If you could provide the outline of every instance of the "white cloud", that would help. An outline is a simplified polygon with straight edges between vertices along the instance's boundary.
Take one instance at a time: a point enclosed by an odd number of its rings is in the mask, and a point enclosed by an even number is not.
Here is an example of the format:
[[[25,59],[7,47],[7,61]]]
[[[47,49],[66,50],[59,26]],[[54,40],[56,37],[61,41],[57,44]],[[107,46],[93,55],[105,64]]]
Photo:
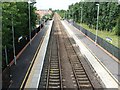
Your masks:
[[[118,4],[120,4],[120,0],[118,0]]]
[[[67,10],[69,5],[72,5],[70,4],[78,2],[81,0],[36,0],[37,3],[36,4],[37,9],[47,9],[52,8],[53,10],[58,9],[63,9]]]

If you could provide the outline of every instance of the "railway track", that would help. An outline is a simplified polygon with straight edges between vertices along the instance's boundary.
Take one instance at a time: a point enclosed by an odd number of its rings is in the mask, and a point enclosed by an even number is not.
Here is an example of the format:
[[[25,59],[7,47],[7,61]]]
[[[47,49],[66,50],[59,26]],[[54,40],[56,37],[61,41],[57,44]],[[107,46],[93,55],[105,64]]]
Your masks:
[[[50,88],[62,88],[62,82],[61,67],[60,60],[59,49],[59,45],[58,38],[57,29],[58,29],[56,24],[54,22],[54,25],[51,36],[50,40],[50,44],[48,48],[49,48],[48,51],[49,53],[47,54],[47,58],[45,62],[46,64],[44,65],[45,69],[43,72],[45,74],[41,76],[45,77],[44,78],[44,80],[41,80],[41,83],[45,82],[44,83],[44,85],[42,84],[43,86],[39,88],[47,88],[45,89]]]
[[[78,56],[77,55],[73,45],[72,44],[65,31],[64,30],[63,32],[64,28],[61,23],[60,21],[59,23],[63,37],[65,46],[69,60],[71,65],[74,76],[76,80],[77,87],[81,90],[83,89],[86,90],[84,89],[90,90],[94,90],[94,88],[85,70],[81,62],[80,61]]]
[[[54,37],[52,41],[52,44],[50,50],[49,61],[48,72],[47,77],[47,81],[46,88],[61,88],[62,87],[61,80],[62,80],[61,77],[61,75],[62,77],[61,72],[60,60],[59,51],[58,36],[56,35],[54,35]]]
[[[62,39],[65,47],[64,47],[67,53],[66,54],[69,60],[68,59],[68,63],[70,63],[70,67],[72,68],[73,77],[75,78],[75,84],[71,86],[75,86],[74,88],[75,88],[79,90],[94,90],[94,87],[92,82],[91,81],[91,80],[87,74],[88,74],[85,69],[81,62],[81,60],[76,52],[75,47],[71,40],[68,36],[64,29],[65,29],[60,21],[59,17],[57,15],[57,18],[54,18],[54,21],[49,43],[47,49],[47,53],[45,59],[44,64],[40,81],[39,86],[39,88],[57,88],[62,89],[66,88],[62,86],[64,86],[63,83],[64,80],[68,82],[65,82],[68,83],[70,79],[66,80],[62,77],[64,76],[63,71],[65,70],[62,70],[61,57],[60,53],[64,53],[60,48],[59,44],[60,46],[61,37],[59,36],[62,36]],[[68,89],[69,87],[69,85],[67,84]],[[66,67],[67,69],[67,66]],[[75,85],[76,83],[76,86]]]

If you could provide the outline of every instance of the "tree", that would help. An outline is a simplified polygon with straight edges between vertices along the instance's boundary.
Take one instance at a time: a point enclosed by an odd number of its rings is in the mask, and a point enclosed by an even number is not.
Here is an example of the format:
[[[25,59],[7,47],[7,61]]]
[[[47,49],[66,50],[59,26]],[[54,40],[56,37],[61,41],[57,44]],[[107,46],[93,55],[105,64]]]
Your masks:
[[[99,8],[100,6],[99,11],[99,21],[98,25],[99,23],[98,27],[100,31],[101,30],[113,31],[113,28],[117,25],[117,21],[120,14],[120,5],[117,4],[117,2],[99,2]],[[83,18],[82,22],[86,24],[91,28],[92,28],[96,29],[97,13],[97,5],[96,5],[98,2],[78,2],[80,3],[71,4],[69,7],[70,14],[69,14],[71,17],[72,18],[74,19],[76,16],[76,20],[74,21],[79,22],[81,21],[79,21],[81,16],[80,17],[81,13],[80,10],[82,9],[79,7],[82,7],[83,15],[82,13],[82,18]],[[73,14],[74,17],[72,17],[72,14]]]
[[[15,40],[15,45],[18,46],[18,38],[21,36],[23,36],[23,38],[29,35],[29,30],[28,26],[29,28],[28,21],[29,23],[28,14],[29,16],[28,9],[28,3],[26,2],[3,2],[2,5],[2,42],[3,40],[2,45],[2,50],[4,51],[5,46],[7,47],[8,55],[8,59],[10,63],[10,59],[13,59],[11,58],[10,58],[13,52],[12,45],[12,22],[11,24],[12,18],[13,18],[14,25],[13,23],[14,28]],[[35,14],[35,7],[31,6],[31,27],[35,28],[36,22],[36,18],[37,18]],[[4,52],[3,54],[3,60],[2,58],[3,62],[5,58]],[[16,50],[18,49],[17,47]]]

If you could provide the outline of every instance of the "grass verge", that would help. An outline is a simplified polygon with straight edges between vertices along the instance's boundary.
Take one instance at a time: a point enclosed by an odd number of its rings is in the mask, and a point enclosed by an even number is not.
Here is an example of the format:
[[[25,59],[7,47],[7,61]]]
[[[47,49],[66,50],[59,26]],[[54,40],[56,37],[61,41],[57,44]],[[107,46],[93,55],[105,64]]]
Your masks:
[[[115,33],[114,32],[104,31],[100,30],[102,31],[98,30],[98,36],[104,39],[105,41],[107,36],[108,37],[112,39],[111,45],[112,44],[117,47],[120,48],[120,46],[118,42],[120,42],[120,36],[115,35]],[[83,23],[84,24],[82,24],[76,23],[81,26],[87,30],[94,34],[96,34],[96,30],[94,29],[89,28],[89,26]]]

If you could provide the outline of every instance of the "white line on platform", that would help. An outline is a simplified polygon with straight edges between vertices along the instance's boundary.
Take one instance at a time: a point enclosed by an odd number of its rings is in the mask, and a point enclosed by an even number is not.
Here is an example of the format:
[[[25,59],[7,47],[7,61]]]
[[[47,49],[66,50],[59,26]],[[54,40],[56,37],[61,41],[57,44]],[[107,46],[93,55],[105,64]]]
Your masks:
[[[50,24],[46,34],[43,41],[41,45],[41,47],[36,58],[33,66],[30,74],[26,83],[25,88],[36,88],[37,89],[38,88],[41,75],[43,65],[45,56],[47,49],[47,47],[49,40],[51,29],[53,23],[53,19],[51,22],[50,20]]]
[[[96,59],[92,54],[84,45],[77,37],[74,33],[64,22],[65,21],[61,21],[64,26],[65,27],[68,34],[74,39],[76,43],[79,47],[80,52],[81,50],[82,55],[85,55],[92,66],[97,73],[100,78],[104,84],[106,88],[118,88],[118,84],[117,83],[114,79],[106,70],[100,62],[99,63],[97,59],[96,61]]]

